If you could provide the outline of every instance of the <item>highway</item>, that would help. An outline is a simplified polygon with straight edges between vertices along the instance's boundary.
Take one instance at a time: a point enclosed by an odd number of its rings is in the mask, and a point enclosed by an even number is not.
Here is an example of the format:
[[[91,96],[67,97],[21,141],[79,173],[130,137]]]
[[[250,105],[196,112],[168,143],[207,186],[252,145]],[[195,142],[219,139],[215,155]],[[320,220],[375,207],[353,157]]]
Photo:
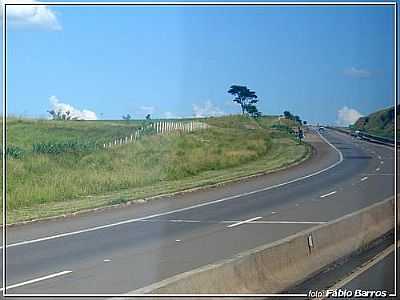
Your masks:
[[[305,229],[321,224],[385,199],[394,194],[394,149],[361,141],[342,133],[326,130],[322,138],[315,133],[307,135],[307,140],[315,149],[312,158],[301,164],[282,171],[208,189],[133,205],[59,219],[7,228],[6,266],[7,294],[122,294],[188,270],[226,258],[243,251],[278,240]]]

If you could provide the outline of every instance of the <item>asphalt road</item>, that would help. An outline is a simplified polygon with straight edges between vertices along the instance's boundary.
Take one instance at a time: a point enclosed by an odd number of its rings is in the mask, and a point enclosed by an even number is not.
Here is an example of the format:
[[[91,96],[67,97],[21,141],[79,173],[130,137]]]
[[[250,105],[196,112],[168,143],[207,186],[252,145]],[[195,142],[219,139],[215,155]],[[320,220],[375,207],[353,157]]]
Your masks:
[[[392,196],[394,192],[394,150],[388,147],[370,144],[333,131],[326,131],[323,135],[332,145],[314,135],[307,137],[316,150],[312,158],[304,163],[286,170],[210,189],[90,214],[14,227],[7,229],[6,272],[7,294],[121,294],[188,270],[226,258],[238,253],[285,237],[320,223],[329,221]]]

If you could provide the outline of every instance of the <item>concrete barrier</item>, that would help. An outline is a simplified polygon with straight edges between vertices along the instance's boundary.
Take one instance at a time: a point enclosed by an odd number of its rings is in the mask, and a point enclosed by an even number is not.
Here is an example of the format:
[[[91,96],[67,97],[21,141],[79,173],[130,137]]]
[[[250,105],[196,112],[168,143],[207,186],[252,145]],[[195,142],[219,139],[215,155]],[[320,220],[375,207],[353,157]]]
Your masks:
[[[191,271],[183,273],[134,291],[127,294],[178,294],[182,293],[189,294],[200,294],[241,293],[245,294],[254,293],[276,293],[286,290],[290,287],[296,285],[338,259],[347,256],[360,249],[394,228],[394,200],[390,198],[378,203],[330,222],[314,227],[273,243],[262,246],[239,254],[231,258],[201,267]]]

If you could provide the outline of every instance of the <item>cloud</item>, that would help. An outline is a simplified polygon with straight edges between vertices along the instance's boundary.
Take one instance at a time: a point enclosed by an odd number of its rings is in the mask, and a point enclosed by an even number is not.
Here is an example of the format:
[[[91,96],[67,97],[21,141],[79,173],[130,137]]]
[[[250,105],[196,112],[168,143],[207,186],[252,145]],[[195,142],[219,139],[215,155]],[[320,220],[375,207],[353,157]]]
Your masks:
[[[344,70],[344,73],[346,76],[358,78],[366,78],[371,76],[371,72],[369,70],[358,68],[352,67]]]
[[[361,113],[354,109],[345,106],[338,110],[337,115],[337,119],[336,123],[341,126],[348,126],[355,123],[362,115]]]
[[[71,105],[69,104],[61,103],[59,99],[55,96],[52,96],[49,98],[51,106],[51,109],[57,112],[60,111],[61,113],[65,113],[69,111],[72,118],[75,118],[79,120],[97,120],[97,117],[95,112],[89,110],[83,109],[85,110],[80,110],[75,108]]]
[[[212,103],[209,99],[208,101],[205,102],[203,106],[194,104],[192,106],[194,116],[198,118],[212,116],[220,116],[225,114],[226,113]]]
[[[56,13],[45,5],[35,5],[35,1],[33,0],[23,1],[24,2],[29,2],[33,5],[7,5],[7,21],[11,25],[18,27],[28,27],[44,29],[49,30],[61,30],[62,28],[56,16]],[[7,3],[10,4],[17,4],[23,2],[20,0],[8,0]],[[1,11],[1,17],[3,17],[3,11]],[[2,4],[5,0],[1,0]]]

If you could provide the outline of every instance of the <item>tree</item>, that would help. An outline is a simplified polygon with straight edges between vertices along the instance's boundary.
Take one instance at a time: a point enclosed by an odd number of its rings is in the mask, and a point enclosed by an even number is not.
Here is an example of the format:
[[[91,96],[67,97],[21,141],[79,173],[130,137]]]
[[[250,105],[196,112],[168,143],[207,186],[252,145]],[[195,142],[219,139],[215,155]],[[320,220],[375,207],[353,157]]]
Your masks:
[[[129,114],[128,113],[125,117],[123,114],[122,119],[127,121],[131,120],[131,115]]]
[[[293,119],[293,115],[288,111],[284,111],[284,117],[287,119],[291,119],[289,120]]]
[[[227,92],[231,94],[236,97],[232,100],[240,105],[242,110],[242,114],[244,115],[246,111],[246,107],[248,107],[248,105],[252,105],[255,106],[255,105],[258,101],[257,96],[254,91],[252,91],[245,86],[234,85],[233,84]]]
[[[297,115],[295,116],[294,117],[294,121],[295,121],[300,124],[302,124],[302,122],[299,116]]]
[[[303,121],[303,125],[307,125],[307,121]]]
[[[145,120],[151,120],[151,115],[149,114],[147,114],[145,118],[147,119]]]
[[[46,112],[48,112],[53,120],[56,119],[56,112],[53,110],[49,110]]]
[[[53,120],[73,120],[77,119],[76,117],[72,118],[70,111],[63,112],[60,110],[57,111],[53,110],[49,110],[46,112],[48,112]]]
[[[256,106],[252,104],[247,104],[249,105],[246,105],[245,109],[249,114],[251,116],[255,118],[259,117],[261,116],[261,112],[259,111],[258,110]]]

